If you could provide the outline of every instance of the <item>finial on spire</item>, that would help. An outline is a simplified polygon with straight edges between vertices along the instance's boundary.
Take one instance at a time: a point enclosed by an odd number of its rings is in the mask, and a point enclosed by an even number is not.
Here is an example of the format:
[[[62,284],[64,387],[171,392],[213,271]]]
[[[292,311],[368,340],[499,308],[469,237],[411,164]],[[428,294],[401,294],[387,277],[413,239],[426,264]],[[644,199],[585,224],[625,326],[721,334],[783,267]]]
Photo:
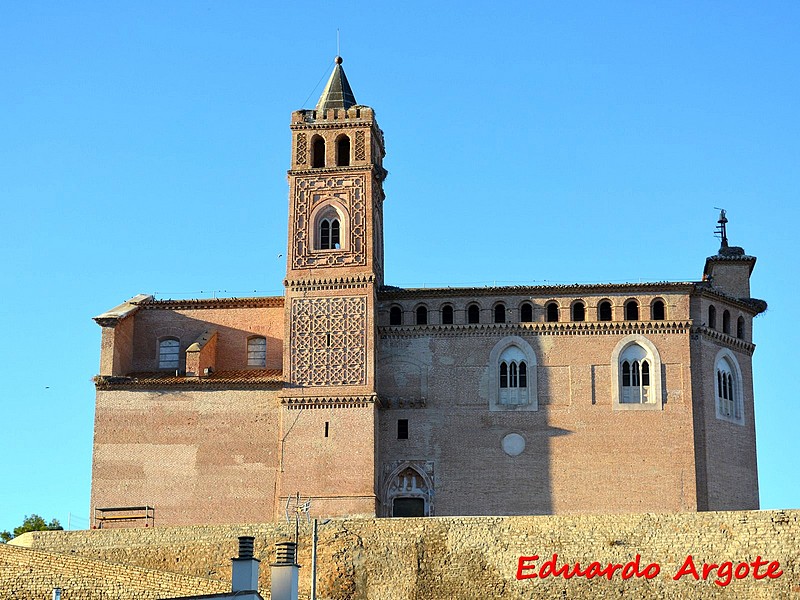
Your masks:
[[[346,109],[357,104],[354,95],[341,65],[343,61],[342,57],[338,55],[335,58],[335,65],[332,73],[322,93],[316,106],[316,110],[323,110],[331,108]]]
[[[720,216],[718,220],[718,225],[715,231],[715,235],[719,236],[721,240],[721,249],[728,248],[728,241],[726,227],[728,220],[726,217],[726,213],[725,209],[714,207],[720,210]]]

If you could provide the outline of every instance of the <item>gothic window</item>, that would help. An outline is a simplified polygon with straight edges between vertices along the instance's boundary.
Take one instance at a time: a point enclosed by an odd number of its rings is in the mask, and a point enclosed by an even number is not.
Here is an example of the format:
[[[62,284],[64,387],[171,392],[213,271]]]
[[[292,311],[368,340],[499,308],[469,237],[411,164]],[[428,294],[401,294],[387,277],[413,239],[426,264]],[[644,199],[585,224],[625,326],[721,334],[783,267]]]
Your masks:
[[[499,302],[494,308],[494,323],[506,323],[506,312],[505,305]]]
[[[732,422],[740,425],[744,425],[743,412],[743,403],[741,374],[735,357],[729,350],[723,349],[718,353],[715,368],[715,376],[714,383],[715,387],[716,415],[718,419]]]
[[[402,310],[400,306],[392,306],[390,310],[390,325],[402,325]]]
[[[576,301],[572,306],[572,321],[581,322],[585,320],[585,304],[581,301]]]
[[[321,168],[325,167],[325,142],[323,138],[319,136],[315,136],[312,140],[312,168]]]
[[[428,311],[427,307],[423,306],[419,306],[416,310],[416,325],[428,325]]]
[[[612,321],[612,307],[610,301],[602,301],[598,306],[598,321]]]
[[[345,238],[345,228],[346,221],[344,217],[346,213],[333,204],[329,203],[322,206],[313,213],[312,220],[314,231],[313,247],[317,250],[335,250],[342,249]]]
[[[175,370],[179,368],[180,346],[179,340],[175,338],[167,338],[159,341],[159,368]]]
[[[526,411],[538,410],[536,366],[536,356],[528,342],[517,336],[509,336],[497,343],[490,354],[489,378],[490,392],[490,410],[495,411],[521,410]]]
[[[665,320],[665,305],[664,301],[660,299],[653,300],[651,307],[651,320]]]
[[[737,320],[737,338],[742,339],[744,339],[744,330],[745,324],[743,316],[739,316]]]
[[[659,354],[653,343],[642,335],[635,334],[624,337],[617,345],[612,354],[612,401],[614,410],[659,410],[662,406],[661,376],[661,363]]]
[[[639,321],[639,305],[637,301],[632,298],[625,303],[624,308],[625,320],[632,321]]]
[[[480,307],[476,304],[472,304],[468,306],[467,315],[467,320],[469,324],[476,324],[480,322]]]
[[[714,305],[709,305],[708,310],[708,327],[711,329],[716,329],[716,310]]]
[[[346,135],[341,135],[336,142],[336,162],[337,166],[350,166],[350,138]]]
[[[499,404],[504,405],[527,405],[529,398],[527,384],[527,367],[525,354],[515,346],[509,346],[500,354],[499,375]]]
[[[559,319],[559,314],[558,305],[554,300],[546,305],[546,322],[557,322]]]
[[[247,339],[247,365],[250,367],[255,367],[266,368],[266,338],[258,336]]]
[[[530,302],[526,302],[521,305],[520,310],[520,322],[533,322],[533,308]]]
[[[624,404],[635,403],[639,404],[648,402],[650,390],[650,364],[648,360],[646,351],[640,346],[635,343],[626,348],[621,357],[621,379],[620,402]]]
[[[445,305],[442,309],[442,324],[453,324],[454,318],[453,307],[449,305]]]
[[[320,232],[319,236],[320,242],[320,249],[340,249],[340,223],[338,219],[334,218],[323,218],[320,223]]]
[[[730,313],[727,309],[723,311],[722,320],[722,329],[724,334],[730,334]]]

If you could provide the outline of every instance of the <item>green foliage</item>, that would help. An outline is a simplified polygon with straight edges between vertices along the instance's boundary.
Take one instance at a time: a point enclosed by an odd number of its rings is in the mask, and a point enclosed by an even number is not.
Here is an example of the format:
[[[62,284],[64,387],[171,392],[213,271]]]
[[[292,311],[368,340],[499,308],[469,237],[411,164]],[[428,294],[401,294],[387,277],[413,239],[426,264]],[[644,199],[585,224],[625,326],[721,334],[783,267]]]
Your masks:
[[[0,532],[0,540],[6,542],[24,533],[31,531],[64,530],[57,519],[53,519],[48,523],[39,515],[33,514],[29,516],[26,516],[22,524],[14,529],[13,534],[7,531]]]

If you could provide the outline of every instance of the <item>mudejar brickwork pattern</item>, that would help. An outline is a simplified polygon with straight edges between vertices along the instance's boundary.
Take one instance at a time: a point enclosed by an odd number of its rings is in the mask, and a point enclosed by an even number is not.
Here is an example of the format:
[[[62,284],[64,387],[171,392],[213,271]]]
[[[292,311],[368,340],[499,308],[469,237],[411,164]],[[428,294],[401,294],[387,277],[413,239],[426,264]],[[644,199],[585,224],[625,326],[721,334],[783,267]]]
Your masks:
[[[282,519],[286,500],[298,493],[312,500],[312,513],[323,516],[527,515],[577,513],[677,512],[758,508],[752,361],[752,319],[767,308],[765,302],[751,298],[749,278],[757,259],[728,244],[725,215],[720,215],[721,248],[706,260],[702,278],[686,282],[468,288],[402,289],[385,284],[383,258],[384,138],[372,108],[357,104],[339,59],[315,109],[292,113],[287,266],[284,297],[164,301],[140,295],[95,318],[102,329],[93,461],[92,508],[154,506],[156,525],[262,522]]]

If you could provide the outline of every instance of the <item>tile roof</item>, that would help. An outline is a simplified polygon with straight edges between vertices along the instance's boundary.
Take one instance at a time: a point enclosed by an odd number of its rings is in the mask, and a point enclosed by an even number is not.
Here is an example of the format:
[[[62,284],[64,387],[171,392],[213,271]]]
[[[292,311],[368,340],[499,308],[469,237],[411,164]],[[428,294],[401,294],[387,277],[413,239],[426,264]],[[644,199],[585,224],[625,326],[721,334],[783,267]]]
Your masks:
[[[96,386],[101,389],[122,388],[192,387],[198,388],[223,386],[230,387],[257,387],[266,386],[273,387],[277,384],[283,384],[282,370],[249,369],[245,370],[219,371],[203,377],[195,377],[177,376],[168,372],[150,372],[132,373],[126,376],[105,376],[99,375],[95,377]]]

